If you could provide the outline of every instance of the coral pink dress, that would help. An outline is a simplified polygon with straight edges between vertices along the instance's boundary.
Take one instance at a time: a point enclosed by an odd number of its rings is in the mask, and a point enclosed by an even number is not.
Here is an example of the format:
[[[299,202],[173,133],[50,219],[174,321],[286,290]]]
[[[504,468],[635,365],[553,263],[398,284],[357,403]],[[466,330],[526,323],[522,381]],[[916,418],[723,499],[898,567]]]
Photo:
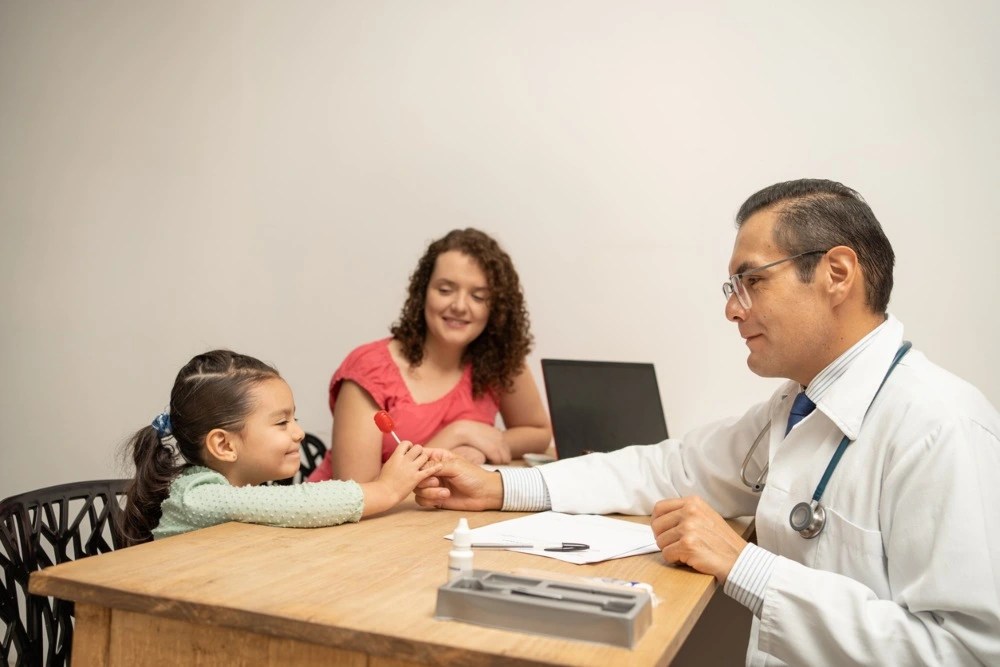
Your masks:
[[[415,403],[397,366],[389,352],[390,337],[360,346],[350,353],[334,374],[329,387],[329,403],[332,414],[342,382],[346,379],[356,383],[368,393],[379,407],[389,413],[395,425],[394,431],[401,439],[420,444],[426,443],[444,427],[457,420],[469,420],[494,425],[499,408],[497,397],[490,391],[475,399],[472,394],[472,366],[467,364],[458,383],[443,397],[428,403]],[[330,479],[333,475],[329,451],[323,461],[309,477],[310,482]],[[397,446],[391,435],[384,433],[382,441],[382,463],[386,461]]]

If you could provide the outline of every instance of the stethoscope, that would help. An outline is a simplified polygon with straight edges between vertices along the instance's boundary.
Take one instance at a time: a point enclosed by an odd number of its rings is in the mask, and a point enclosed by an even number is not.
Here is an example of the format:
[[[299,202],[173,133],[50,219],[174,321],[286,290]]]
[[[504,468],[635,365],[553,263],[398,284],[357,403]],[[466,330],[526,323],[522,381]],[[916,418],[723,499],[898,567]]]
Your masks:
[[[851,440],[845,435],[831,459],[812,497],[811,502],[800,502],[793,507],[789,516],[789,522],[792,528],[804,538],[811,539],[823,532],[826,521],[826,513],[820,501],[828,482]],[[769,420],[752,445],[740,469],[741,481],[754,492],[759,493],[764,487],[770,463],[765,464],[763,470],[756,480],[752,482],[747,478],[746,469],[762,439],[772,426]],[[867,409],[866,414],[891,373],[912,346],[911,342],[905,341],[901,345]]]

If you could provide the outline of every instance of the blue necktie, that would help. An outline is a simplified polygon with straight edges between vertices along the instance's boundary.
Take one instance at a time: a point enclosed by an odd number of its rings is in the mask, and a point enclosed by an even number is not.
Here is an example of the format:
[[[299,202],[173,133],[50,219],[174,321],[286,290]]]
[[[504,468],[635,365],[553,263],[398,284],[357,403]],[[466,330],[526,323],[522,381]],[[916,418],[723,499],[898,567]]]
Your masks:
[[[786,436],[796,424],[810,414],[816,407],[815,403],[806,396],[805,392],[801,392],[795,397],[788,420],[786,431]]]

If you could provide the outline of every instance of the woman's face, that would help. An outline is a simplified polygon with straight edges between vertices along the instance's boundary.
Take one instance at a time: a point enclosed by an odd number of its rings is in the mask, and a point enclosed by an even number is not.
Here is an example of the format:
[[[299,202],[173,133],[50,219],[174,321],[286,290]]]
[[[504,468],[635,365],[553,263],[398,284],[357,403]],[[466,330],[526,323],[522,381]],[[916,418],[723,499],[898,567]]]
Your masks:
[[[475,259],[457,250],[451,250],[438,255],[426,292],[424,313],[429,338],[435,342],[464,348],[476,339],[486,327],[490,312],[490,288],[486,275]]]

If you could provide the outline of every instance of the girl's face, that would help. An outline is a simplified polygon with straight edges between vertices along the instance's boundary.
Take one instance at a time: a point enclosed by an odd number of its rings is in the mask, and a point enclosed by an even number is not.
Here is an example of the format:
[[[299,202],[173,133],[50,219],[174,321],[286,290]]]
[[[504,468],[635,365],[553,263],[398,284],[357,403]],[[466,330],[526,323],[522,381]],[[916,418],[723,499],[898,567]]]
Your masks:
[[[251,391],[254,407],[241,432],[234,434],[237,457],[232,469],[239,481],[229,480],[235,485],[258,484],[269,481],[291,477],[298,470],[300,463],[300,444],[305,435],[295,419],[295,407],[291,390],[285,381],[279,378],[273,378],[256,385]]]
[[[426,292],[424,313],[429,337],[436,342],[464,348],[477,338],[486,327],[490,312],[490,290],[487,277],[475,259],[456,250],[451,250],[438,255]]]

